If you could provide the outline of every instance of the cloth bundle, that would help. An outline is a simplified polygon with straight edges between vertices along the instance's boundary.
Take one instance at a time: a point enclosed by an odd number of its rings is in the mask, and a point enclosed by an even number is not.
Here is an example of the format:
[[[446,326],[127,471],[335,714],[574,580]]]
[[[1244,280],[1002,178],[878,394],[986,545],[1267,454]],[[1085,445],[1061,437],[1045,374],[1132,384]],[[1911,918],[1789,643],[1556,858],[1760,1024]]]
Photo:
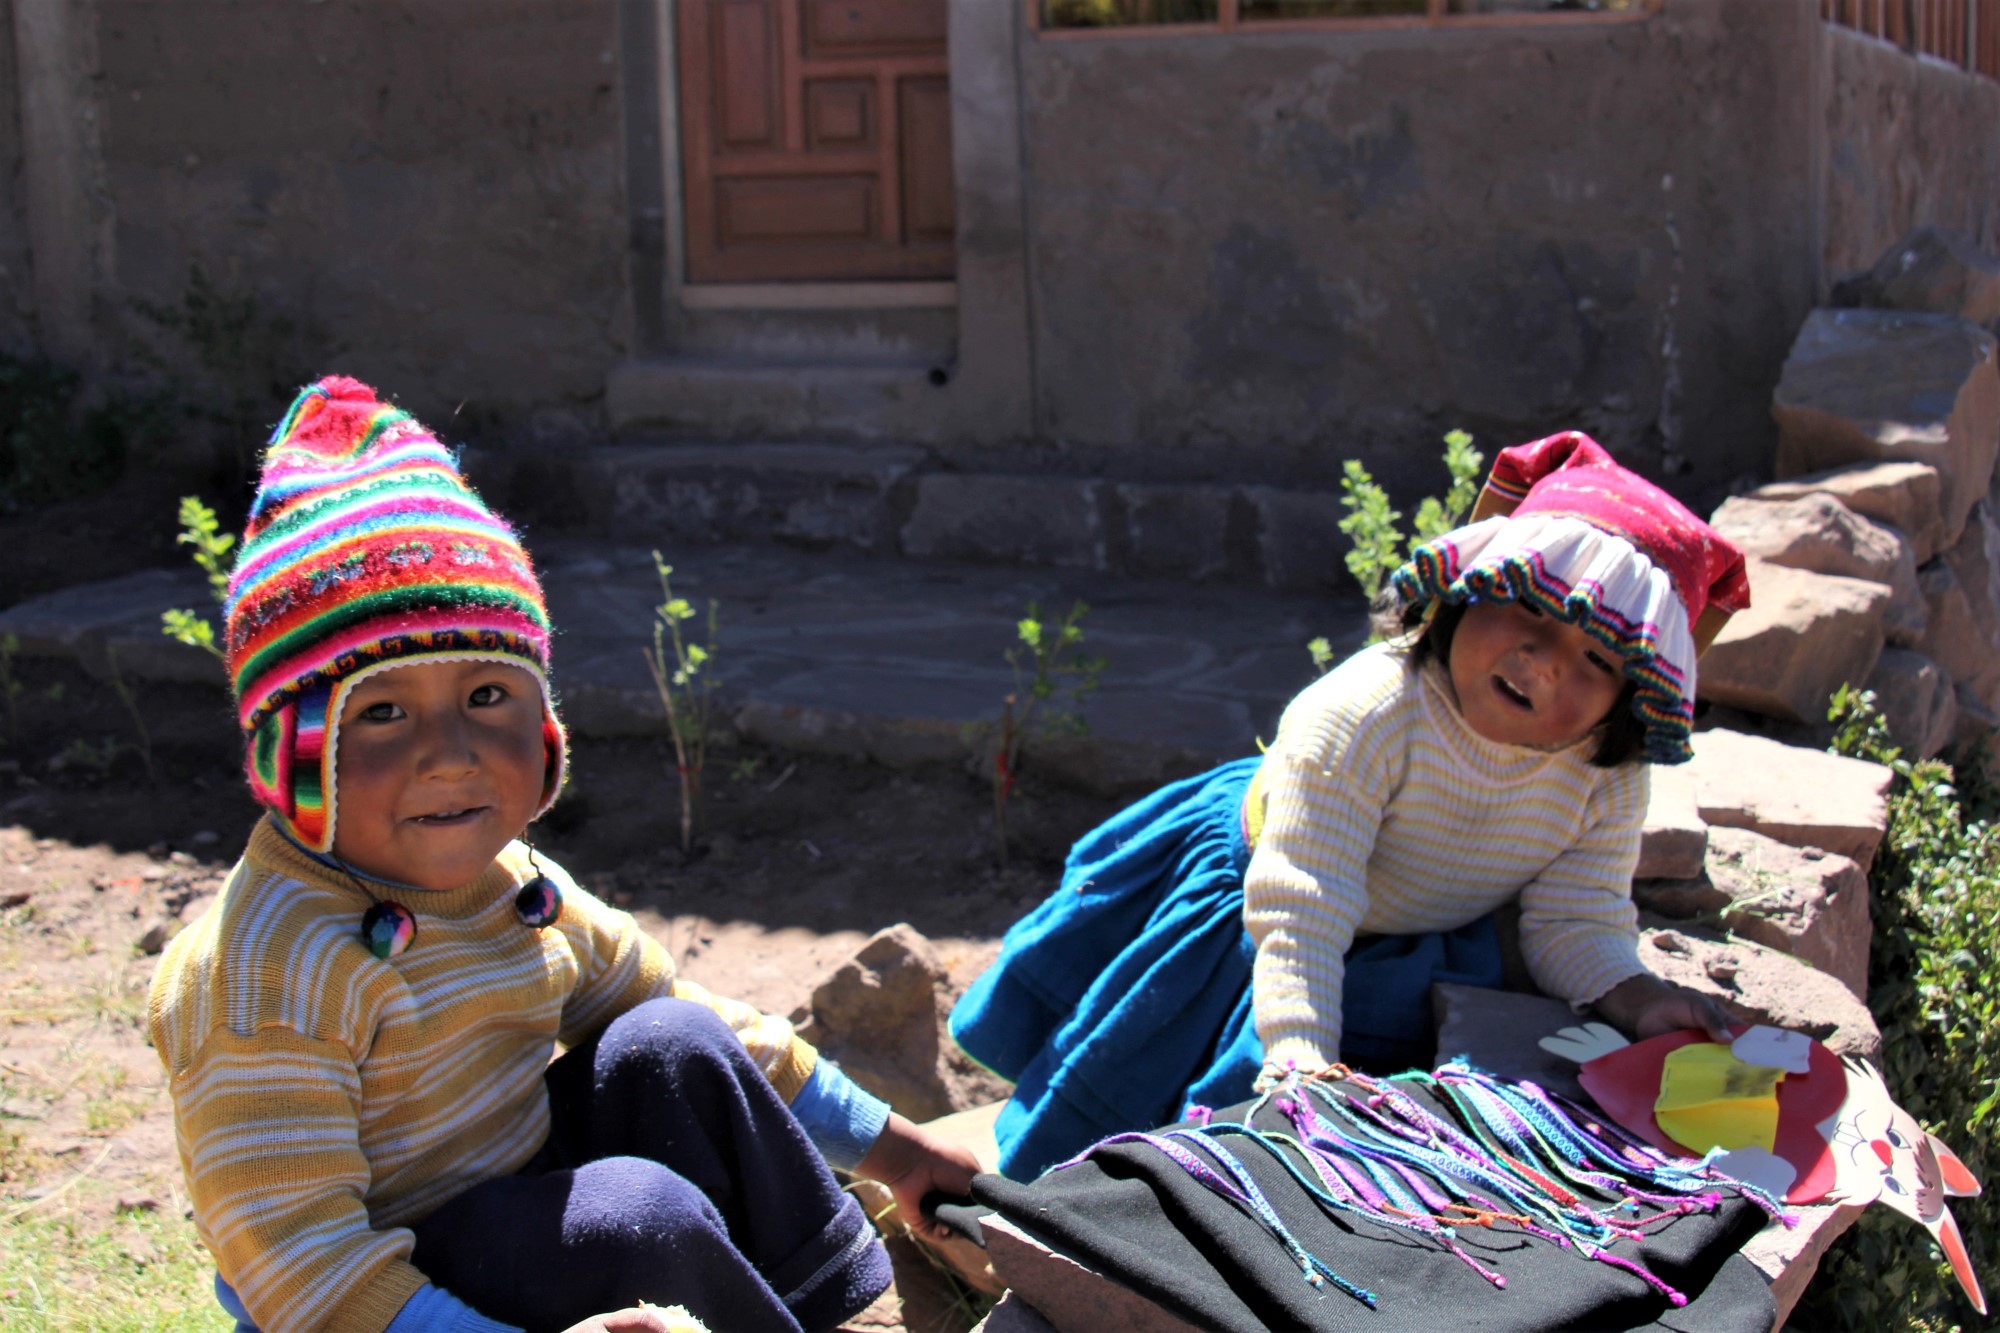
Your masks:
[[[1265,1097],[1155,1133],[1115,1135],[1029,1185],[981,1175],[974,1197],[1047,1244],[1202,1328],[1247,1333],[1271,1329],[1661,1329],[1764,1333],[1775,1311],[1763,1278],[1736,1251],[1779,1212],[1775,1202],[1686,1160],[1673,1159],[1527,1084],[1509,1084],[1458,1064],[1427,1075],[1292,1080]]]

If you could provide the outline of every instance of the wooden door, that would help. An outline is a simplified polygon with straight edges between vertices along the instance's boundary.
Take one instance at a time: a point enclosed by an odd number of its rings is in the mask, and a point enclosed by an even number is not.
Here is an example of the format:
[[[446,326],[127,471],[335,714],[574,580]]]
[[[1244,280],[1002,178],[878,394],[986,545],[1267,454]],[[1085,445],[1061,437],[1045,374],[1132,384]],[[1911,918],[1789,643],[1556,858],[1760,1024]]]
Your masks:
[[[953,274],[955,216],[946,53],[946,0],[679,0],[677,34],[686,225],[687,278],[691,283],[946,278]]]

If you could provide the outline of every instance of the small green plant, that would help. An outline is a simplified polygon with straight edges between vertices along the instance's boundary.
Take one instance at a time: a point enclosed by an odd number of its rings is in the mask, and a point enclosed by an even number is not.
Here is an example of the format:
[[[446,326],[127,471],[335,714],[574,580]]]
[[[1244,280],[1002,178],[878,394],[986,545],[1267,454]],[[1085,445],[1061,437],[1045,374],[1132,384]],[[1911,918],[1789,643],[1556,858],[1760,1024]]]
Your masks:
[[[1887,835],[1871,871],[1873,923],[1869,1002],[1883,1036],[1883,1075],[1896,1101],[1947,1143],[1988,1190],[1977,1198],[1955,1198],[1949,1203],[1977,1272],[1990,1276],[2000,1253],[2000,1192],[1990,1188],[2000,1164],[2000,995],[1990,983],[1995,958],[2000,956],[2000,830],[1992,821],[1994,794],[1970,766],[1964,784],[1941,762],[1908,760],[1892,744],[1871,694],[1843,687],[1832,700],[1833,750],[1886,765],[1896,775],[1889,794]],[[1884,1208],[1870,1208],[1832,1248],[1791,1323],[1798,1327],[1855,1330],[1939,1331],[1975,1325],[1935,1248],[1907,1220]]]
[[[1016,626],[1018,643],[1003,654],[1013,673],[1015,689],[1003,698],[1001,715],[993,731],[992,782],[998,855],[1004,865],[1008,855],[1007,806],[1017,786],[1022,747],[1033,735],[1066,733],[1086,736],[1089,730],[1080,710],[1083,700],[1096,689],[1107,660],[1100,656],[1078,654],[1085,638],[1082,623],[1090,608],[1079,599],[1058,622],[1045,619],[1038,603],[1031,602]]]
[[[176,543],[192,548],[192,558],[206,576],[212,597],[220,605],[226,602],[230,569],[229,554],[236,541],[234,534],[221,532],[216,513],[197,497],[190,495],[181,497],[179,511],[180,530]],[[217,642],[213,624],[192,609],[176,608],[162,613],[162,632],[168,637],[187,645],[203,649],[220,659],[225,655]]]
[[[671,584],[672,569],[655,549],[653,558],[663,600],[654,610],[651,645],[641,649],[664,707],[675,753],[680,803],[681,848],[684,855],[691,853],[701,804],[701,782],[710,737],[714,679],[709,669],[717,643],[718,609],[714,598],[708,601],[704,641],[696,642],[683,629],[698,614],[692,604],[674,593]]]
[[[1411,549],[1457,528],[1476,500],[1484,455],[1472,447],[1472,435],[1456,428],[1445,433],[1443,460],[1451,482],[1444,496],[1421,499],[1412,522],[1413,535],[1406,539],[1401,528],[1402,514],[1391,506],[1388,496],[1360,461],[1348,459],[1343,466],[1342,503],[1349,513],[1337,525],[1352,544],[1344,562],[1372,606],[1390,575],[1407,561]],[[1317,674],[1324,674],[1337,660],[1328,638],[1317,637],[1306,644]]]

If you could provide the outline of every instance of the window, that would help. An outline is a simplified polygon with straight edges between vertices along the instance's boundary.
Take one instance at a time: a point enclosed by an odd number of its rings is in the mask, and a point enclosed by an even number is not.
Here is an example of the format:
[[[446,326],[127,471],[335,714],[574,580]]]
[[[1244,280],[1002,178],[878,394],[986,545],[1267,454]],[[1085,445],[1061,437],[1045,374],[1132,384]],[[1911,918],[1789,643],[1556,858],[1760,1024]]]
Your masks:
[[[1824,21],[1882,39],[1914,55],[1929,56],[1991,78],[2000,79],[2000,0],[1819,0]]]
[[[1039,31],[1063,36],[1090,32],[1204,28],[1217,31],[1271,30],[1287,27],[1432,25],[1436,24],[1643,17],[1657,8],[1658,0],[1029,0],[1031,17]]]

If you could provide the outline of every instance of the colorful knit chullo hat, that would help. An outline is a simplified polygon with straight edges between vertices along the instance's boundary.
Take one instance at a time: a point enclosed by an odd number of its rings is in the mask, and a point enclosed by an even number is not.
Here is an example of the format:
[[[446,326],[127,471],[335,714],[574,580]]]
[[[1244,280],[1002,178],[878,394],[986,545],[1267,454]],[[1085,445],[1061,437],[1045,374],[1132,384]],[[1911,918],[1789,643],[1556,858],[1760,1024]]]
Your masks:
[[[1742,553],[1664,491],[1619,465],[1598,443],[1579,432],[1566,432],[1500,452],[1474,513],[1474,521],[1417,548],[1391,581],[1405,605],[1430,601],[1461,603],[1478,598],[1524,602],[1586,631],[1620,656],[1626,678],[1637,684],[1632,709],[1644,727],[1646,758],[1654,764],[1677,764],[1689,759],[1698,656],[1730,614],[1749,605],[1749,590]]]
[[[335,762],[342,698],[356,681],[379,670],[426,661],[493,660],[525,669],[536,678],[542,692],[546,774],[538,816],[552,803],[563,782],[566,740],[548,681],[550,627],[539,582],[515,533],[464,483],[451,452],[409,414],[382,402],[372,388],[351,378],[332,376],[303,389],[270,440],[226,603],[226,657],[246,745],[246,771],[253,793],[293,839],[313,852],[329,853],[336,833]]]

